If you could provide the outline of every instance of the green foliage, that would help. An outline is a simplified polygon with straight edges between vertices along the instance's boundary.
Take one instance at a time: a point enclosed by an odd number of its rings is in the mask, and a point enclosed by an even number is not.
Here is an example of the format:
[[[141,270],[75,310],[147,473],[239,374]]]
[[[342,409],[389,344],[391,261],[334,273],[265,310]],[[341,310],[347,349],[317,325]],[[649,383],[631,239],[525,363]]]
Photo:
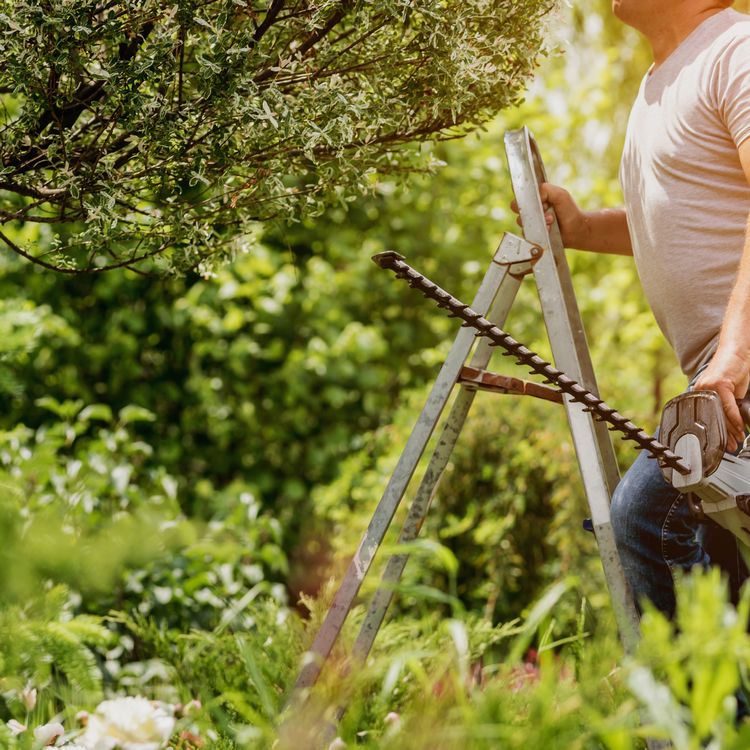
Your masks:
[[[387,346],[380,321],[401,314],[395,306],[380,308],[384,299],[395,298],[398,292],[379,279],[382,296],[368,299],[367,324],[360,322],[369,275],[362,273],[360,287],[343,306],[337,303],[349,278],[348,267],[314,259],[303,277],[282,255],[261,251],[211,280],[153,285],[110,275],[95,281],[9,274],[4,280],[7,292],[57,300],[57,307],[81,336],[75,343],[61,338],[45,342],[44,353],[15,367],[28,386],[9,403],[4,417],[15,442],[10,454],[22,472],[22,454],[33,446],[33,483],[45,486],[47,502],[59,491],[84,512],[100,506],[108,511],[126,510],[139,495],[172,507],[176,497],[184,509],[206,520],[242,514],[235,504],[245,496],[257,499],[256,519],[273,510],[275,527],[263,531],[255,519],[258,537],[267,536],[264,572],[281,581],[287,563],[272,551],[279,544],[287,552],[298,545],[310,487],[336,476],[341,458],[361,444],[361,431],[388,418],[400,377],[409,384],[429,372],[429,360],[395,379],[391,361],[418,342],[432,343],[436,335],[430,327],[416,337],[405,323]],[[12,427],[20,417],[37,428],[25,438]],[[58,470],[52,454],[60,450],[70,455],[63,470]],[[6,476],[2,480],[20,492],[27,491],[20,479]],[[89,445],[92,461],[81,464],[77,449]],[[51,429],[48,425],[50,409],[64,421]],[[303,549],[294,567],[304,572],[308,567]],[[109,412],[115,413],[115,429],[106,428]],[[137,405],[149,419],[135,420]],[[309,581],[292,585],[314,586],[318,571]],[[371,273],[365,258],[355,264]],[[50,464],[40,475],[43,459]]]
[[[585,557],[592,551],[594,542],[582,529],[585,503],[574,455],[567,444],[560,444],[559,435],[565,429],[562,411],[546,403],[497,403],[497,399],[479,396],[473,416],[467,424],[467,434],[454,455],[450,472],[444,479],[428,523],[428,530],[450,548],[461,563],[461,582],[459,593],[470,610],[481,609],[491,620],[500,622],[513,618],[539,594],[549,581],[586,568]]]
[[[32,685],[59,699],[75,694],[77,701],[94,701],[101,697],[102,677],[92,647],[105,647],[111,640],[111,634],[104,626],[99,617],[84,615],[73,615],[69,593],[64,587],[57,587],[20,605],[5,607],[0,611],[0,689],[5,699],[6,706],[16,718],[23,719],[23,705],[19,695],[25,686]]]
[[[305,2],[211,2],[79,3],[55,0],[42,6],[35,2],[0,4],[0,36],[4,64],[0,73],[2,145],[0,161],[0,223],[37,223],[50,228],[42,254],[33,248],[35,238],[0,235],[7,247],[46,267],[70,270],[127,266],[206,270],[218,259],[253,248],[253,222],[318,214],[328,202],[346,202],[371,187],[375,175],[423,168],[430,163],[416,150],[399,149],[402,144],[463,135],[517,99],[541,48],[540,19],[551,8],[551,0],[445,2],[437,6],[424,0],[390,0],[375,4],[325,0]]]
[[[167,700],[184,701],[199,699],[204,707],[204,721],[210,720],[211,732],[238,739],[241,746],[252,740],[254,746],[263,747],[275,731],[274,724],[281,711],[286,688],[293,679],[302,647],[303,634],[300,622],[292,613],[269,597],[262,596],[252,603],[253,621],[244,625],[241,633],[232,634],[220,626],[212,631],[202,630],[182,634],[166,631],[151,619],[138,615],[118,615],[117,620],[134,640],[138,660],[125,665],[117,676],[119,684],[127,684]]]
[[[117,608],[147,616],[162,629],[184,633],[195,628],[236,632],[255,627],[258,602],[267,599],[283,605],[288,595],[282,582],[288,573],[288,561],[282,546],[282,528],[278,520],[261,511],[258,501],[247,492],[236,493],[229,490],[219,494],[232,511],[224,514],[217,512],[209,521],[198,537],[182,545],[170,556],[161,556],[141,566],[132,566],[108,595],[99,597],[86,604],[93,612]]]
[[[4,517],[1,533],[3,558],[9,561],[0,574],[0,596],[21,599],[39,577],[65,581],[87,596],[82,607],[98,613],[117,607],[151,615],[165,627],[243,628],[252,624],[252,605],[257,596],[269,594],[281,602],[285,599],[284,588],[271,582],[282,579],[288,570],[280,522],[262,511],[260,504],[244,487],[229,487],[213,496],[213,513],[205,515],[207,525],[186,522],[177,502],[177,482],[161,468],[150,462],[152,447],[132,435],[133,426],[152,419],[151,413],[139,407],[123,407],[115,420],[103,404],[81,408],[80,402],[58,402],[48,396],[44,405],[61,420],[32,430],[22,426],[0,435],[0,483],[5,493],[0,503]]]
[[[239,693],[241,680],[231,678],[231,654],[223,665],[212,650],[218,641],[232,641],[234,631],[261,631],[251,650],[268,649],[270,622],[281,626],[287,617],[284,588],[267,580],[284,574],[287,559],[279,547],[280,527],[246,491],[237,496],[229,488],[214,502],[224,510],[209,518],[205,529],[184,519],[175,500],[176,483],[163,471],[149,462],[150,446],[133,438],[128,430],[152,417],[144,408],[122,408],[116,418],[103,404],[82,408],[80,402],[59,402],[50,397],[43,403],[56,420],[35,430],[22,427],[2,435],[1,452],[6,492],[0,496],[2,574],[0,580],[0,691],[6,697],[7,716],[38,725],[63,714],[71,720],[77,707],[90,708],[108,688],[158,694],[177,701],[177,680],[159,682],[179,667],[187,682],[178,697],[186,702],[199,696],[209,703],[231,687]],[[210,649],[197,629],[195,648],[178,653],[165,647],[183,632],[204,626]],[[44,697],[33,714],[22,717],[20,690],[33,685]],[[164,660],[149,652],[149,642],[140,632],[156,633],[165,649]],[[74,591],[58,586],[42,597],[29,594],[52,581],[66,581]],[[293,669],[300,649],[279,646]],[[101,614],[116,608],[123,611],[103,624]],[[207,682],[209,662],[222,683]],[[141,631],[125,629],[130,622],[142,623]],[[192,661],[198,662],[194,673],[187,669]]]
[[[16,297],[0,301],[0,397],[21,397],[25,385],[18,376],[18,371],[39,355],[44,345],[53,339],[64,340],[75,346],[78,340],[75,330],[66,324],[65,320],[53,313],[49,305],[36,305],[29,300]]]
[[[175,499],[175,481],[165,472],[147,465],[151,447],[133,438],[130,428],[137,414],[123,410],[116,421],[107,406],[99,405],[82,408],[80,402],[59,402],[48,396],[43,405],[56,414],[58,420],[34,430],[22,426],[0,433],[0,511],[5,519],[0,530],[3,558],[9,562],[0,570],[0,598],[21,599],[36,586],[40,577],[67,582],[80,591],[108,591],[126,566],[143,564],[190,540],[195,533],[181,517]]]
[[[53,504],[65,507],[68,519],[90,526],[121,511],[137,509],[145,505],[172,513],[176,512],[176,481],[162,470],[154,469],[148,463],[154,449],[133,435],[133,426],[139,422],[152,420],[154,416],[145,410],[138,412],[132,407],[121,408],[116,418],[107,404],[94,404],[84,407],[82,401],[58,401],[51,395],[36,400],[37,406],[55,415],[54,421],[44,423],[35,430],[19,425],[13,429],[0,434],[1,458],[4,471],[0,475],[6,488],[25,497],[27,508],[36,509]]]
[[[737,692],[741,685],[741,672],[746,676],[750,658],[750,636],[748,632],[748,616],[750,612],[750,588],[746,587],[737,611],[729,604],[726,582],[721,580],[717,569],[706,573],[682,577],[678,584],[678,603],[676,623],[671,623],[658,611],[648,607],[642,623],[643,639],[639,647],[636,662],[630,667],[629,686],[645,708],[651,725],[664,734],[677,750],[690,750],[704,747],[725,749],[746,747],[750,739],[750,723],[736,726]]]
[[[549,624],[567,594],[565,585],[550,589],[532,609],[525,624],[488,627],[487,622],[469,617],[440,623],[427,617],[420,622],[404,620],[386,627],[366,668],[343,683],[340,674],[319,689],[310,709],[285,725],[282,748],[303,745],[326,724],[328,707],[344,703],[350,708],[340,731],[345,742],[371,748],[495,748],[605,748],[609,750],[634,750],[641,747],[643,737],[669,739],[678,750],[704,747],[722,749],[747,747],[750,724],[735,724],[735,691],[749,662],[748,591],[737,611],[728,602],[726,587],[715,572],[697,570],[677,583],[678,617],[674,624],[650,609],[644,618],[642,641],[637,654],[618,667],[619,649],[610,630],[600,630],[593,639],[580,628],[569,637],[553,641]],[[538,648],[538,655],[524,665],[517,660],[531,642]],[[638,726],[638,711],[643,711],[645,726]],[[399,715],[386,721],[389,710]]]
[[[513,622],[494,626],[486,619],[473,614],[444,620],[436,611],[421,618],[404,617],[385,625],[366,666],[348,665],[345,651],[338,650],[322,684],[316,687],[301,713],[291,713],[281,727],[281,748],[313,745],[331,719],[337,705],[348,708],[339,732],[346,741],[370,747],[449,747],[462,746],[491,747],[493,742],[507,734],[500,726],[479,727],[483,720],[497,724],[488,714],[502,706],[504,718],[511,724],[525,727],[527,740],[532,723],[518,709],[528,701],[525,686],[534,684],[540,675],[536,665],[527,670],[519,660],[531,642],[537,645],[541,654],[550,654],[557,647],[552,641],[552,612],[562,597],[570,594],[570,581],[550,588],[532,610],[524,623]],[[347,638],[356,632],[363,611],[353,613],[355,621],[348,625]],[[581,733],[581,719],[570,713],[571,724]],[[401,716],[394,725],[385,719],[392,711]],[[312,622],[316,622],[322,602],[314,606]],[[550,683],[560,676],[554,665],[550,674]],[[471,744],[475,731],[477,739],[488,740],[487,744]],[[549,690],[539,704],[546,700],[549,712]],[[508,661],[497,665],[499,657]]]
[[[395,248],[450,290],[469,299],[503,230],[515,231],[500,143],[503,129],[528,123],[539,141],[552,179],[567,184],[586,206],[617,203],[616,161],[626,105],[645,52],[631,34],[603,19],[608,1],[560,10],[571,49],[533,85],[527,104],[488,125],[486,136],[395,152],[418,117],[457,117],[441,135],[463,133],[518,91],[504,71],[454,91],[478,49],[449,43],[481,8],[492,10],[478,35],[528,40],[517,59],[500,43],[490,53],[527,70],[538,45],[536,20],[547,3],[414,4],[408,17],[389,15],[407,3],[303,5],[312,15],[278,16],[236,68],[214,71],[236,53],[224,43],[265,25],[261,7],[213,2],[168,14],[158,2],[124,6],[97,25],[85,4],[22,5],[0,23],[39,24],[34,41],[2,36],[3,54],[51,55],[5,97],[7,149],[48,149],[14,184],[63,191],[45,201],[0,191],[0,208],[26,213],[7,224],[7,238],[55,264],[110,265],[134,249],[130,240],[148,231],[138,253],[177,241],[168,263],[179,271],[209,262],[202,239],[221,255],[240,231],[243,254],[208,278],[47,274],[6,257],[0,276],[0,617],[2,716],[37,724],[92,707],[99,694],[139,694],[181,704],[198,697],[204,706],[187,726],[215,749],[273,746],[299,661],[329,605],[334,584],[320,585],[347,562],[395,463],[457,328],[370,264],[371,253]],[[678,748],[742,748],[747,729],[733,727],[733,693],[748,662],[745,600],[736,614],[716,580],[697,576],[682,583],[678,627],[648,612],[641,651],[623,666],[593,541],[579,529],[586,507],[562,413],[555,405],[481,395],[440,487],[420,540],[403,548],[391,535],[385,551],[412,555],[393,609],[364,668],[353,669],[347,656],[364,611],[357,607],[305,715],[282,729],[282,744],[305,748],[342,703],[349,707],[340,730],[348,746],[376,748],[639,748],[646,733],[669,736]],[[680,387],[627,260],[571,254],[570,259],[604,397],[638,420],[653,418],[666,391]],[[296,51],[276,65],[272,52],[318,17],[343,11],[339,32],[361,22],[361,36],[330,33],[303,62]],[[379,69],[359,67],[336,79],[318,66],[325,55],[352,43],[361,50],[390,45]],[[536,299],[527,283],[507,325],[516,336],[548,354]],[[382,83],[405,50],[432,24],[430,63],[399,69],[398,92]],[[386,127],[401,116],[399,128],[359,145],[357,127]],[[31,684],[41,689],[34,715],[25,718],[20,691]],[[87,108],[74,111],[78,86],[103,81]],[[412,98],[438,70],[433,110]],[[399,170],[438,163],[441,169],[400,185]],[[294,212],[297,224],[250,226],[278,212]],[[248,75],[277,68],[240,101]],[[39,126],[54,108],[77,119]],[[121,102],[112,131],[94,133]],[[153,11],[156,24],[144,36],[141,15]],[[44,213],[52,226],[31,226],[33,212]],[[19,57],[0,76],[20,78]],[[221,117],[247,119],[220,132]],[[66,37],[66,24],[80,15],[80,29]],[[483,109],[491,85],[504,92]],[[15,743],[0,721],[0,745]],[[55,223],[62,204],[70,224]]]

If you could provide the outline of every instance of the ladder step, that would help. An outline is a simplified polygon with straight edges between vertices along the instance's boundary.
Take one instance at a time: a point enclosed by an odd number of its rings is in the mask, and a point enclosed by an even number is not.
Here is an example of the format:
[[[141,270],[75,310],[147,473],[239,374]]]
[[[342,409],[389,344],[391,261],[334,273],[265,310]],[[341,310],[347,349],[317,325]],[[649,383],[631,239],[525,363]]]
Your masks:
[[[461,384],[478,390],[511,395],[526,395],[557,403],[563,404],[562,394],[556,389],[537,383],[503,375],[464,365],[457,381]]]

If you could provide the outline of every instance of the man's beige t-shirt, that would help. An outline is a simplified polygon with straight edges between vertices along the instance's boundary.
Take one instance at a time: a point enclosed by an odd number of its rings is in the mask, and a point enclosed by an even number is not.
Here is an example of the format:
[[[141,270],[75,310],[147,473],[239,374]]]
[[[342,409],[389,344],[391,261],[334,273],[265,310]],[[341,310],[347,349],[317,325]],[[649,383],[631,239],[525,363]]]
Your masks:
[[[620,173],[629,228],[639,275],[657,322],[677,354],[683,371],[690,377],[713,354],[743,248],[750,203],[750,190],[739,160],[737,148],[750,134],[750,18],[729,8],[708,18],[660,65],[646,74],[630,116]]]

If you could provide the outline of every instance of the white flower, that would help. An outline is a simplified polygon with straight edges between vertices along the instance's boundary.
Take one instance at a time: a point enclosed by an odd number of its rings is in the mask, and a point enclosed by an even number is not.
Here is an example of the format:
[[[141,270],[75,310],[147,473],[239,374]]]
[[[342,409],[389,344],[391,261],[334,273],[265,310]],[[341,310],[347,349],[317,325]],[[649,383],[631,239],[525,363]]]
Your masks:
[[[344,750],[347,746],[341,737],[337,737],[329,744],[328,750]]]
[[[58,722],[52,722],[40,726],[34,729],[33,732],[36,742],[44,746],[52,745],[58,737],[64,734],[64,728],[62,724]]]
[[[7,726],[13,736],[16,736],[27,730],[27,727],[16,720],[12,719],[7,722]]]
[[[20,697],[25,706],[28,711],[32,711],[36,705],[37,699],[37,689],[28,687],[21,691]]]
[[[159,703],[153,703],[142,697],[125,697],[102,702],[89,716],[85,731],[77,741],[87,750],[112,750],[116,747],[120,750],[158,750],[166,744],[174,728],[175,720],[170,707]]]

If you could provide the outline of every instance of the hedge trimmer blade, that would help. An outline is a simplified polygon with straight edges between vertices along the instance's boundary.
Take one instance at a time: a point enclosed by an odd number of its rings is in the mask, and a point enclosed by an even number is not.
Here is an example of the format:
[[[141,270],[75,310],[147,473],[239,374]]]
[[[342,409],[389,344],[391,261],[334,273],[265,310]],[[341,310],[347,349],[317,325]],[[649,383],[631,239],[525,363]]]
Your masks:
[[[450,316],[461,319],[464,326],[474,328],[478,334],[489,339],[491,346],[498,346],[505,350],[505,354],[514,357],[518,363],[529,368],[533,372],[542,376],[548,384],[554,385],[572,401],[583,404],[586,411],[590,412],[594,419],[608,423],[611,431],[621,432],[624,439],[634,441],[639,448],[648,452],[664,467],[672,468],[682,474],[690,473],[689,466],[666,446],[609,406],[595,394],[514,339],[508,334],[407,264],[401,255],[391,250],[373,256],[373,261],[382,268],[393,271],[397,277],[406,280],[411,287],[419,290],[426,297],[436,302],[439,307],[448,311]]]

